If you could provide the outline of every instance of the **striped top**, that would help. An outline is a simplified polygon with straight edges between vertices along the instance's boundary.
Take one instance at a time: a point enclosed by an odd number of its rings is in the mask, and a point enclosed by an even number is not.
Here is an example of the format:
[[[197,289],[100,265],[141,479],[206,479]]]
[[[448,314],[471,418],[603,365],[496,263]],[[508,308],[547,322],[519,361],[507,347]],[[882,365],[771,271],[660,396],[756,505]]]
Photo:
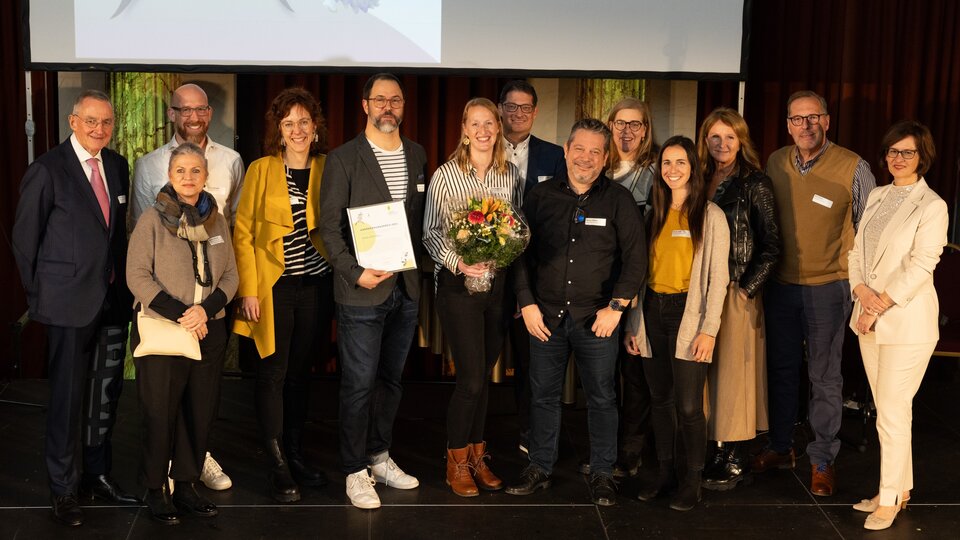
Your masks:
[[[311,241],[307,230],[306,207],[307,199],[305,195],[309,181],[310,169],[287,169],[286,180],[289,194],[294,226],[293,232],[283,237],[284,261],[283,276],[323,275],[331,271],[331,266],[319,253]]]
[[[481,180],[477,177],[475,168],[471,167],[470,172],[465,173],[455,161],[451,160],[440,166],[434,174],[428,186],[424,214],[423,239],[425,247],[435,262],[435,277],[444,266],[455,275],[461,273],[456,269],[461,258],[454,251],[446,235],[450,227],[449,217],[451,204],[463,202],[471,195],[485,194],[510,201],[515,209],[521,209],[524,186],[524,181],[515,165],[508,162],[505,172],[498,172],[492,169],[487,171],[485,179]]]
[[[408,180],[408,173],[406,163],[404,150],[402,144],[396,150],[390,151],[385,150],[370,142],[371,147],[386,181],[387,186],[393,200],[400,201],[406,199]]]

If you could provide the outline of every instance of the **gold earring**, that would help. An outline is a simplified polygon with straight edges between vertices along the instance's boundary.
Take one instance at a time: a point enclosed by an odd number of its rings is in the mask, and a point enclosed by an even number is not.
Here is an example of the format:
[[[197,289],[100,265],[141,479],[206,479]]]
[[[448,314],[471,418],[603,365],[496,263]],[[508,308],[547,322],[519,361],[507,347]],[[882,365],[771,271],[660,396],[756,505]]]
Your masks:
[[[464,136],[464,137],[462,140],[462,144],[465,146],[469,146],[470,142],[470,140],[468,137]]]
[[[314,142],[319,142],[319,137],[318,133],[315,132],[314,137]]]

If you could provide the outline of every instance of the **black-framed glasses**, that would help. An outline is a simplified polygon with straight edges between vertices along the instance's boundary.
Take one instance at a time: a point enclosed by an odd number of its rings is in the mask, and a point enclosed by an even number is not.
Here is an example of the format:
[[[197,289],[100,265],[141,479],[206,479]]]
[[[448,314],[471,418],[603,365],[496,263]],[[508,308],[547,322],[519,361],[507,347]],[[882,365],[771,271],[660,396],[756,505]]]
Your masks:
[[[616,120],[613,123],[614,128],[619,131],[623,131],[627,126],[633,132],[638,132],[641,127],[647,127],[647,121],[640,121],[636,120],[632,121]]]
[[[827,113],[821,113],[819,114],[811,114],[803,116],[799,115],[791,116],[787,118],[793,126],[799,126],[803,125],[805,121],[812,125],[819,125],[821,117],[829,116]]]
[[[397,96],[395,96],[389,99],[383,96],[376,96],[371,98],[366,98],[367,102],[374,104],[378,108],[384,108],[388,104],[395,109],[402,107],[404,103],[404,98]]]
[[[76,114],[70,114],[76,117],[87,127],[91,129],[96,129],[98,126],[102,125],[105,129],[109,129],[113,128],[115,124],[115,120],[111,118],[100,120],[90,117],[82,118]]]
[[[585,222],[586,218],[584,208],[585,203],[589,197],[590,193],[589,192],[578,196],[577,205],[573,215],[573,224],[581,224]]]
[[[525,114],[529,114],[533,112],[535,107],[531,104],[518,104],[510,102],[503,102],[501,105],[505,111],[509,113],[513,113],[519,110]]]
[[[211,110],[211,106],[189,107],[179,107],[171,106],[170,108],[175,111],[179,114],[184,117],[188,117],[195,113],[199,116],[205,116],[209,114]]]
[[[893,148],[889,148],[886,153],[886,157],[892,160],[894,160],[899,156],[908,161],[912,159],[916,156],[918,152],[916,149],[906,150],[898,150]]]

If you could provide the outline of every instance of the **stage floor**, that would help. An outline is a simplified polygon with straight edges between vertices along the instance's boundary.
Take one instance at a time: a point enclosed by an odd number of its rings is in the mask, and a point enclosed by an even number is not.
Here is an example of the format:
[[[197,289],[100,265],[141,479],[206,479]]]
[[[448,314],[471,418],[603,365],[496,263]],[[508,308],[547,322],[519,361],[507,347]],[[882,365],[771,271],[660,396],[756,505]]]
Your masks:
[[[84,502],[85,524],[71,530],[52,521],[42,455],[44,412],[38,408],[0,403],[0,539],[112,538],[390,538],[501,538],[508,539],[555,538],[797,539],[858,538],[957,538],[960,527],[960,383],[953,360],[933,363],[914,406],[915,489],[908,510],[902,513],[889,531],[869,534],[861,528],[865,515],[851,510],[850,505],[877,492],[879,451],[873,421],[869,427],[866,453],[845,444],[837,461],[838,488],[834,497],[820,498],[809,494],[809,461],[801,457],[795,471],[775,471],[754,477],[752,483],[724,493],[704,491],[703,502],[690,513],[670,510],[665,499],[645,504],[635,499],[639,482],[655,475],[654,459],[648,455],[638,478],[622,482],[618,506],[603,508],[591,505],[586,478],[576,472],[578,461],[587,454],[585,410],[567,407],[564,412],[560,452],[552,488],[527,497],[482,492],[479,497],[464,499],[454,496],[444,482],[444,414],[452,384],[408,382],[396,426],[392,455],[405,470],[421,479],[419,489],[403,491],[376,485],[384,506],[372,512],[352,508],[344,493],[344,477],[337,462],[336,380],[315,381],[305,444],[307,455],[327,472],[332,484],[322,489],[304,488],[300,503],[279,505],[266,495],[266,460],[258,444],[252,380],[224,379],[220,416],[212,433],[211,451],[235,482],[231,490],[206,493],[221,511],[213,520],[185,516],[178,528],[153,523],[146,507],[123,507]],[[525,456],[517,450],[511,386],[493,387],[487,431],[493,470],[510,483],[525,465]],[[140,422],[134,383],[126,382],[114,435],[114,476],[126,489],[140,491],[136,484]],[[45,402],[48,393],[45,380],[16,380],[0,388],[0,399]],[[860,427],[858,418],[847,417],[842,434],[858,439]]]

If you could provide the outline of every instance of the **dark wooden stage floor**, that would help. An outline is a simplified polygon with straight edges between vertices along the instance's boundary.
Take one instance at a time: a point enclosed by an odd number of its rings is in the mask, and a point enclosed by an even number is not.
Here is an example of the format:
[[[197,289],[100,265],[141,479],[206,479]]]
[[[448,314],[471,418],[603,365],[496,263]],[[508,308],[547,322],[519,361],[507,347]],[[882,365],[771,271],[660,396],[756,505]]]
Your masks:
[[[404,469],[420,478],[421,487],[408,492],[377,486],[384,506],[376,511],[355,510],[346,499],[336,451],[336,380],[315,381],[306,444],[309,456],[324,468],[332,482],[324,489],[305,488],[301,502],[281,506],[265,495],[265,458],[257,443],[252,380],[224,379],[220,418],[212,435],[211,450],[235,482],[232,490],[206,493],[220,507],[220,515],[210,520],[187,516],[178,528],[153,523],[146,508],[85,503],[85,525],[72,531],[51,520],[42,451],[44,412],[37,408],[0,404],[0,539],[121,538],[266,538],[430,538],[566,539],[611,538],[745,539],[916,538],[960,538],[960,386],[955,360],[934,360],[914,407],[915,489],[910,506],[887,532],[867,533],[861,528],[865,515],[851,510],[850,505],[876,492],[879,454],[874,426],[868,426],[869,446],[864,454],[845,444],[837,461],[838,487],[836,495],[822,499],[809,494],[809,462],[801,457],[796,471],[775,471],[754,478],[752,484],[726,493],[704,492],[703,503],[687,514],[670,510],[665,502],[642,503],[635,499],[638,482],[655,474],[653,459],[649,455],[638,479],[622,482],[619,504],[609,509],[591,505],[586,479],[575,471],[586,450],[586,411],[575,408],[565,409],[560,456],[553,489],[523,498],[495,492],[464,500],[452,494],[444,482],[444,413],[451,384],[407,382],[391,454]],[[524,466],[525,457],[517,451],[511,386],[494,387],[488,429],[493,469],[510,482]],[[114,437],[115,458],[114,477],[129,490],[135,490],[140,425],[134,384],[127,381]],[[45,380],[16,380],[0,387],[0,399],[45,402],[47,391]],[[860,431],[857,417],[844,420],[843,434],[856,438]]]

